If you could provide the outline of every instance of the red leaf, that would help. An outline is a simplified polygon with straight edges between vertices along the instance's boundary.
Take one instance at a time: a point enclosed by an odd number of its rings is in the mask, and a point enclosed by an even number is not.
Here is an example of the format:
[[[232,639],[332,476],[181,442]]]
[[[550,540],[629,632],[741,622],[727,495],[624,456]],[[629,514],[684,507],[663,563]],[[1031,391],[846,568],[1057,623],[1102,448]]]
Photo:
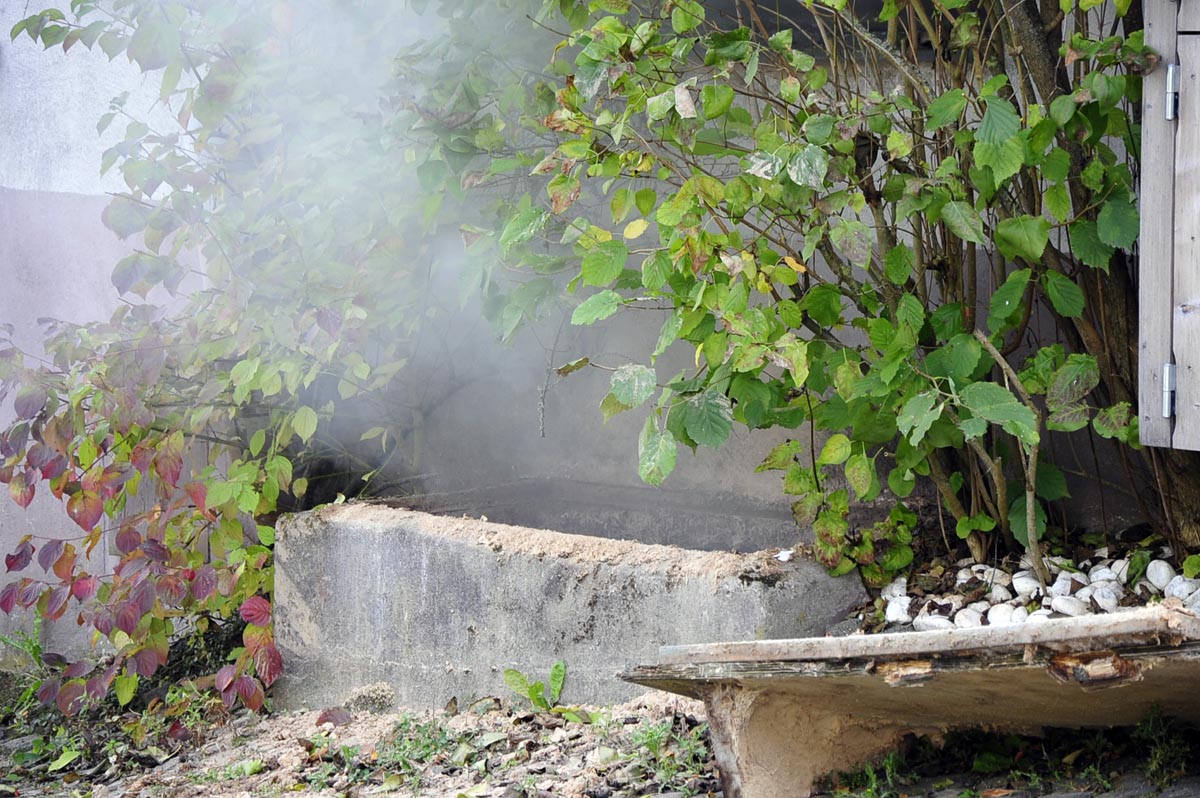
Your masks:
[[[236,667],[231,664],[223,667],[216,673],[214,685],[219,692],[224,693],[229,690],[235,679],[236,675]]]
[[[90,531],[98,522],[103,513],[104,503],[99,494],[93,491],[81,490],[70,497],[67,503],[67,511],[72,520],[85,531]]]
[[[58,707],[63,714],[70,716],[75,714],[81,707],[85,689],[83,681],[70,681],[62,686],[55,700]]]
[[[237,699],[237,692],[231,688],[220,692],[221,699],[227,709],[232,709]]]
[[[115,541],[118,551],[122,554],[129,554],[140,546],[142,539],[141,535],[138,531],[131,523],[127,525],[123,525],[118,534]]]
[[[153,651],[147,650],[141,650],[134,655],[135,667],[137,672],[142,676],[149,677],[153,675],[159,666],[159,658]]]
[[[85,688],[87,696],[91,699],[97,701],[103,698],[106,694],[108,690],[108,685],[103,676],[96,676],[86,680]]]
[[[69,679],[73,679],[87,675],[95,668],[94,663],[87,660],[80,660],[68,666],[63,674],[63,678]]]
[[[0,436],[0,456],[7,458],[12,457],[23,450],[28,439],[29,431],[29,425],[26,423],[20,423],[11,428],[4,434]]]
[[[142,581],[133,588],[130,595],[131,600],[136,603],[140,611],[143,615],[149,613],[153,608],[157,598],[157,591],[155,586],[152,582],[146,581]]]
[[[147,539],[141,544],[140,548],[150,558],[158,562],[167,562],[170,557],[170,551],[159,541],[152,539]]]
[[[26,461],[29,467],[34,469],[41,470],[56,457],[56,453],[46,445],[40,442],[36,442],[29,447],[26,453]]]
[[[177,486],[182,470],[183,463],[182,458],[182,445],[177,447],[165,442],[154,456],[152,463],[155,471],[163,481],[172,486]]]
[[[149,468],[153,458],[154,452],[152,448],[143,442],[136,445],[133,450],[130,456],[132,466],[144,475]]]
[[[5,586],[0,592],[0,611],[10,615],[15,607],[18,590],[18,583],[14,582]]]
[[[318,727],[330,722],[335,727],[349,724],[353,719],[352,713],[343,707],[338,706],[325,709],[319,714],[316,723]]]
[[[173,574],[168,574],[159,578],[157,588],[159,596],[168,604],[172,606],[178,606],[187,594],[188,590],[187,586],[181,577]]]
[[[260,596],[252,596],[244,601],[239,610],[240,617],[249,624],[260,626],[268,626],[271,621],[271,605],[266,599]]]
[[[187,742],[193,738],[192,733],[182,721],[177,719],[172,723],[167,732],[168,739],[179,742]]]
[[[42,682],[36,694],[40,702],[46,706],[53,702],[59,690],[60,682],[56,679],[48,679]]]
[[[273,632],[269,627],[257,626],[252,624],[248,624],[243,631],[243,643],[248,653],[255,654],[266,645],[273,643]]]
[[[43,479],[54,480],[66,472],[68,463],[66,459],[60,456],[56,457],[40,468]]]
[[[65,544],[63,540],[51,540],[42,546],[37,553],[37,561],[42,570],[49,573],[56,562],[63,552]]]
[[[129,635],[133,634],[143,614],[135,603],[131,601],[124,601],[118,607],[116,613],[116,627],[122,631]]]
[[[217,582],[217,575],[214,568],[209,565],[205,565],[196,574],[191,587],[192,594],[197,601],[204,601],[213,593],[216,588]]]
[[[5,562],[6,568],[8,572],[23,570],[31,562],[34,549],[30,542],[26,539],[18,548],[14,553],[5,556]]]
[[[28,482],[27,472],[19,472],[14,474],[9,484],[9,491],[15,503],[23,509],[28,507],[35,495],[35,484]]]
[[[13,466],[0,467],[0,483],[7,484],[11,482],[14,472]]]
[[[97,631],[106,636],[110,636],[115,626],[115,622],[113,614],[108,609],[102,609],[97,612],[92,622]]]
[[[95,595],[99,586],[99,581],[98,577],[92,576],[81,576],[72,583],[71,590],[72,595],[81,603],[87,601]]]
[[[266,687],[270,687],[279,677],[282,673],[283,667],[283,659],[277,648],[273,644],[269,644],[255,652],[254,659],[256,671]]]
[[[247,676],[240,676],[234,683],[234,690],[246,706],[253,711],[258,711],[262,707],[265,700],[265,694],[262,686],[257,679]]]
[[[75,548],[72,544],[66,544],[63,552],[52,565],[52,570],[57,577],[65,582],[70,581],[74,572],[74,568],[77,558],[77,554]]]
[[[24,607],[29,607],[37,602],[41,594],[44,583],[28,579],[22,579],[20,585],[20,590],[18,598],[18,603]]]
[[[31,419],[38,415],[45,405],[48,398],[46,391],[39,386],[29,386],[19,391],[14,401],[14,409],[18,419]]]
[[[53,589],[50,593],[46,609],[46,617],[50,620],[56,620],[61,617],[66,608],[68,599],[70,595],[70,590],[68,586],[62,585]]]
[[[203,513],[207,510],[206,500],[207,496],[207,488],[202,482],[190,482],[185,487],[185,491],[200,512]]]

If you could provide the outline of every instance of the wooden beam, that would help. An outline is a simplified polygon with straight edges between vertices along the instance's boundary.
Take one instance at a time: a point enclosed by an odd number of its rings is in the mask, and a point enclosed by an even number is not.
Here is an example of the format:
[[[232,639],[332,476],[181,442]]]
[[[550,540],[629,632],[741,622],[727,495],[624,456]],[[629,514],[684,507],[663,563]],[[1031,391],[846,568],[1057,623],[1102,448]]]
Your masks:
[[[1172,445],[1172,421],[1162,415],[1163,365],[1172,361],[1172,327],[1174,252],[1173,234],[1175,169],[1175,123],[1164,118],[1167,65],[1176,61],[1176,15],[1181,4],[1167,0],[1147,0],[1144,6],[1146,43],[1163,57],[1159,66],[1144,78],[1140,188],[1141,227],[1139,241],[1139,423],[1141,444],[1166,447]]]

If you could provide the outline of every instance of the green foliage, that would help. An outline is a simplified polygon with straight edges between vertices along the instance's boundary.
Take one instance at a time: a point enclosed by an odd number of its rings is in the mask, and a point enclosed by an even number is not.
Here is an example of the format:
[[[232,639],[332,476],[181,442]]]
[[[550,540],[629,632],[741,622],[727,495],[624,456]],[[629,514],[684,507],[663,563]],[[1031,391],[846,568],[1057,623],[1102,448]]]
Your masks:
[[[820,66],[783,34],[720,27],[678,4],[612,13],[594,5],[586,18],[569,2],[568,31],[555,62],[571,78],[548,81],[557,104],[543,123],[557,147],[543,159],[579,183],[570,204],[608,201],[612,220],[585,215],[584,234],[562,240],[578,270],[570,284],[604,288],[579,306],[574,321],[589,324],[626,306],[662,306],[668,313],[650,360],[674,346],[691,349],[696,366],[667,383],[639,438],[639,474],[659,486],[675,467],[678,445],[719,447],[738,422],[752,429],[804,426],[827,441],[811,461],[803,449],[776,450],[764,466],[782,471],[797,521],[817,533],[817,557],[837,574],[857,567],[873,583],[908,565],[911,524],[891,523],[886,530],[850,530],[848,500],[871,500],[885,488],[906,497],[919,479],[930,478],[976,559],[984,559],[994,538],[1035,551],[1049,493],[1037,489],[1044,431],[1092,429],[1106,439],[1137,445],[1131,386],[1105,363],[1111,326],[1089,285],[1128,265],[1138,223],[1129,153],[1136,152],[1129,113],[1140,98],[1140,73],[1149,58],[1138,32],[1092,40],[1083,29],[1062,45],[1074,67],[1070,87],[1044,77],[1056,73],[1054,35],[1020,8],[1014,24],[996,24],[967,2],[945,7],[937,23],[921,15],[897,15],[898,42],[943,41],[931,72],[919,50],[907,43],[875,65],[883,44],[837,7],[813,6],[814,22],[839,53]],[[653,389],[625,369],[602,405],[605,418],[646,402]],[[1067,354],[1056,344],[1029,348],[1030,319],[1044,310],[1080,348]],[[630,274],[631,251],[617,226],[635,212],[653,222],[657,240],[639,239],[640,274]],[[530,268],[539,249],[513,246],[504,255],[515,268]],[[859,88],[848,97],[823,89],[828,77]],[[1048,50],[1025,46],[1025,34],[1047,37]],[[522,207],[504,230],[533,215]],[[964,73],[960,58],[986,67]]]
[[[546,682],[538,681],[530,681],[526,675],[515,669],[506,669],[503,674],[505,683],[517,696],[528,701],[535,709],[560,715],[570,721],[586,723],[591,722],[591,715],[583,708],[562,706],[559,703],[566,680],[566,663],[558,659],[552,666]]]

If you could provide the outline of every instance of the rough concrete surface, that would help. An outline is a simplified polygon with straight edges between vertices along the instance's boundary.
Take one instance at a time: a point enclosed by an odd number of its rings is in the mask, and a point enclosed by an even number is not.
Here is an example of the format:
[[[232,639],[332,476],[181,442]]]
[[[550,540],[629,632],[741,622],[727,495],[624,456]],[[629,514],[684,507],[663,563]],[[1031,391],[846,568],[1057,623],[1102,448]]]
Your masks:
[[[618,670],[651,657],[665,643],[821,635],[866,596],[857,580],[830,578],[819,565],[798,559],[783,564],[766,552],[747,555],[709,552],[558,533],[354,503],[283,518],[278,525],[276,579],[276,632],[287,670],[275,689],[278,702],[289,709],[342,703],[357,686],[383,681],[395,685],[401,704],[436,707],[451,699],[508,693],[501,674],[509,667],[543,680],[555,659],[564,659],[569,669],[563,702],[610,703],[626,699],[639,690],[616,679]]]

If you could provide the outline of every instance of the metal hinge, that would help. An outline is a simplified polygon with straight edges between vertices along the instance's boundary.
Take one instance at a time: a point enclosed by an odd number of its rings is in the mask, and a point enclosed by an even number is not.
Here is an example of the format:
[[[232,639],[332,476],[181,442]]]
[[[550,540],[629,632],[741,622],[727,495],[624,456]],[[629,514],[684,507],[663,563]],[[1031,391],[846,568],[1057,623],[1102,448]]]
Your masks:
[[[1164,113],[1166,120],[1173,121],[1178,117],[1180,90],[1180,64],[1175,64],[1167,64],[1165,98]]]
[[[1175,414],[1176,374],[1176,365],[1171,363],[1165,363],[1163,366],[1162,385],[1162,416],[1165,418],[1172,418]]]

